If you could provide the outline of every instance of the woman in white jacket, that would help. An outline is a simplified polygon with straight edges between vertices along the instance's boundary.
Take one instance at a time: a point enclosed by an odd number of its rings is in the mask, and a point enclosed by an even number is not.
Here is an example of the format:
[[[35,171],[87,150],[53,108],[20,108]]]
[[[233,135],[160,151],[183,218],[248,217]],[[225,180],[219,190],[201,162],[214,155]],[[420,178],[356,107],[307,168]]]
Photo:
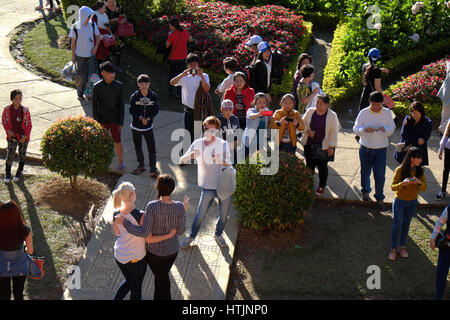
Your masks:
[[[329,97],[323,93],[317,96],[316,107],[308,109],[303,116],[302,119],[305,125],[301,142],[304,147],[304,155],[307,165],[311,170],[313,175],[317,165],[319,173],[319,186],[315,194],[319,196],[323,195],[328,176],[328,169],[327,165],[328,161],[334,161],[334,155],[337,144],[340,124],[336,113],[329,109]]]

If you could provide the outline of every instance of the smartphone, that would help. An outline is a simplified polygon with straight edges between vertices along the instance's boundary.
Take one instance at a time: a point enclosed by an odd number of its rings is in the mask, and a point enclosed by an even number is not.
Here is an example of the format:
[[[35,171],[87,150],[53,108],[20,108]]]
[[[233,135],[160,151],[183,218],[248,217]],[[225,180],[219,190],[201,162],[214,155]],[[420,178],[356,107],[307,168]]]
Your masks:
[[[285,120],[289,122],[293,122],[295,120],[291,118],[285,118]]]

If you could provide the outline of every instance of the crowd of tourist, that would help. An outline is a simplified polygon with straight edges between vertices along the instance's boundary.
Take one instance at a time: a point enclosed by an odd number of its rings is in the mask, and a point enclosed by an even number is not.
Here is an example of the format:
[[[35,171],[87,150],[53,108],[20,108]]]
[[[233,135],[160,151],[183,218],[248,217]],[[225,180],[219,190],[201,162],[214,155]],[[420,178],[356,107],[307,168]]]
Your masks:
[[[175,17],[169,21],[170,32],[164,45],[171,50],[168,59],[170,70],[169,95],[180,98],[184,108],[184,126],[190,145],[181,158],[179,165],[185,165],[195,159],[198,167],[198,185],[202,191],[189,236],[179,243],[178,236],[184,233],[189,197],[183,203],[170,199],[176,184],[174,178],[166,174],[160,175],[156,167],[157,156],[153,124],[159,111],[158,95],[150,89],[151,79],[144,73],[137,78],[137,89],[129,99],[129,112],[132,116],[131,131],[136,152],[137,168],[131,172],[137,176],[145,171],[142,136],[147,143],[150,175],[156,179],[157,199],[148,204],[145,213],[135,207],[136,193],[133,184],[123,183],[112,193],[115,209],[113,227],[117,240],[114,246],[114,257],[125,279],[120,285],[114,299],[122,299],[131,291],[131,299],[140,299],[147,263],[155,276],[154,299],[171,299],[169,273],[176,259],[179,248],[186,249],[194,242],[212,202],[218,198],[219,209],[214,238],[220,247],[226,248],[227,244],[223,234],[232,205],[232,166],[240,161],[238,155],[242,149],[246,157],[265,147],[266,141],[260,141],[260,131],[264,129],[275,130],[278,134],[278,141],[273,141],[280,151],[296,155],[298,140],[303,147],[306,164],[313,174],[318,167],[319,181],[316,196],[322,196],[327,185],[328,162],[334,161],[340,126],[338,116],[330,107],[330,99],[314,79],[315,68],[312,57],[304,52],[299,57],[291,91],[282,97],[277,110],[269,110],[275,96],[271,95],[272,83],[279,83],[283,75],[284,57],[258,35],[253,35],[246,44],[252,51],[251,63],[243,68],[234,57],[224,57],[223,66],[226,77],[217,87],[214,92],[221,97],[220,114],[214,116],[202,97],[211,90],[209,75],[201,68],[201,57],[188,51],[187,43],[195,40]],[[76,66],[78,98],[83,98],[92,68],[98,68],[101,79],[93,85],[92,104],[93,118],[111,133],[118,159],[119,170],[124,168],[121,134],[124,125],[125,101],[122,84],[114,78],[119,69],[121,47],[107,47],[101,38],[114,33],[114,25],[123,14],[117,7],[115,0],[95,3],[93,10],[87,7],[79,8],[79,19],[70,30],[72,60]],[[417,196],[427,188],[424,166],[429,165],[427,145],[433,126],[420,102],[413,102],[409,109],[411,114],[404,118],[400,139],[393,157],[401,164],[395,171],[391,187],[395,194],[393,212],[392,243],[388,258],[409,257],[405,242],[418,204]],[[386,101],[381,84],[381,73],[390,71],[377,66],[381,51],[373,47],[368,53],[368,62],[362,67],[364,88],[360,100],[360,108],[353,129],[359,145],[361,196],[367,202],[371,192],[370,177],[373,171],[375,196],[378,206],[383,207],[385,178],[389,139],[396,127],[392,111],[384,106]],[[15,152],[19,147],[19,166],[13,181],[19,181],[23,174],[26,152],[32,126],[29,110],[21,104],[23,92],[15,90],[11,92],[11,103],[4,108],[2,119],[8,142],[5,183],[11,183],[11,167]],[[31,231],[22,220],[17,223],[17,214],[10,209],[14,204],[3,202],[0,206],[0,258],[11,252],[15,253],[14,259],[22,259],[22,242],[26,240],[28,253],[32,253]],[[15,299],[23,298],[24,275],[12,272],[5,273],[0,262],[0,298],[9,299],[11,278]],[[444,158],[442,189],[435,199],[445,200],[450,164],[450,121],[448,121],[440,144],[439,159]],[[442,299],[449,265],[449,245],[440,249],[436,283],[436,299]],[[448,224],[448,206],[436,224],[429,246],[434,250],[439,232],[444,224]],[[194,137],[194,120],[201,120],[204,135],[199,138]],[[6,238],[6,234],[14,235],[13,240]],[[110,59],[116,55],[116,66]],[[241,129],[243,133],[239,139],[237,133]]]

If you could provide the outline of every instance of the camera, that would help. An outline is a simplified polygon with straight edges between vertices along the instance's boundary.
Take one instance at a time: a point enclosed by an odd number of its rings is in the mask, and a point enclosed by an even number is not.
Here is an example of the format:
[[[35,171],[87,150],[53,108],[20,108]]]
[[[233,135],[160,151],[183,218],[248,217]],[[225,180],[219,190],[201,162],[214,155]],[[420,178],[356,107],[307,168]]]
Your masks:
[[[191,69],[190,72],[191,75],[195,75],[199,72],[195,69]]]
[[[285,118],[285,120],[289,122],[293,122],[295,120],[292,118]]]

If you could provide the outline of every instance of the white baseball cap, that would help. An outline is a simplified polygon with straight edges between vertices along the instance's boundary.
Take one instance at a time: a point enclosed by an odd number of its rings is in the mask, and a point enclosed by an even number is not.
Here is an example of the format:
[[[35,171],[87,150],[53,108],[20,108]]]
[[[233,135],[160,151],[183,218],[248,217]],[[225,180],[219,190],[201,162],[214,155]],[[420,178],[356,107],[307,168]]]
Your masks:
[[[247,43],[246,41],[246,46],[250,47],[250,46],[254,45],[258,45],[259,43],[263,41],[261,37],[258,35],[253,35]]]
[[[226,99],[222,101],[221,105],[221,109],[229,109],[234,110],[234,106],[232,101],[230,99]]]
[[[258,44],[258,49],[259,53],[262,53],[269,49],[270,47],[269,43],[265,42],[262,42]]]

